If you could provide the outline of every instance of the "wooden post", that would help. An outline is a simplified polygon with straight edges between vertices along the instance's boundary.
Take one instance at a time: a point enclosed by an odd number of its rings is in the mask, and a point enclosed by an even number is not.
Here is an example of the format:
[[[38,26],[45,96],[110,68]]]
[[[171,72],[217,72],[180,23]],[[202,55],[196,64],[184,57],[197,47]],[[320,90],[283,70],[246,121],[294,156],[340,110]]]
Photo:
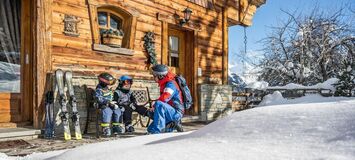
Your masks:
[[[50,35],[51,25],[51,18],[50,16],[52,11],[50,5],[51,7],[52,0],[35,0],[34,6],[35,12],[34,10],[33,23],[33,31],[34,29],[33,36],[34,40],[33,47],[34,58],[33,65],[33,78],[34,82],[33,91],[33,128],[42,128],[42,121],[44,113],[43,110],[44,102],[44,98],[46,79],[46,73],[51,70],[51,62],[50,64],[51,59],[50,50],[51,50],[49,41],[51,34]]]
[[[161,64],[169,65],[168,64],[168,54],[167,56],[168,52],[168,23],[164,21],[162,21],[162,35],[161,40],[162,38],[161,47]]]
[[[222,65],[222,83],[226,85],[227,83],[228,85],[228,15],[227,8],[223,8],[222,15],[223,13],[222,28],[223,32],[222,33],[222,38],[223,43],[222,46],[223,50]]]
[[[198,51],[198,31],[195,30],[194,33],[193,57],[193,71],[192,75],[193,79],[192,84],[192,94],[194,102],[193,111],[194,114],[198,115],[199,113],[199,98],[201,98],[202,97],[198,97],[198,73],[197,71],[199,66]]]

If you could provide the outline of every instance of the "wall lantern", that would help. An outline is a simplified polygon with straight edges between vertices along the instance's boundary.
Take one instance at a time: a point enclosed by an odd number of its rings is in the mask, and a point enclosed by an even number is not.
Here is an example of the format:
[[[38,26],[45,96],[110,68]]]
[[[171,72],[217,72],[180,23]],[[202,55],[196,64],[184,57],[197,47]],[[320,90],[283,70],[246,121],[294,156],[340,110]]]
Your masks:
[[[187,7],[183,12],[184,12],[184,18],[180,19],[179,20],[180,16],[179,17],[176,13],[175,15],[175,19],[176,17],[179,21],[179,25],[182,26],[187,23],[188,23],[188,22],[190,19],[192,12],[192,10],[191,9]]]

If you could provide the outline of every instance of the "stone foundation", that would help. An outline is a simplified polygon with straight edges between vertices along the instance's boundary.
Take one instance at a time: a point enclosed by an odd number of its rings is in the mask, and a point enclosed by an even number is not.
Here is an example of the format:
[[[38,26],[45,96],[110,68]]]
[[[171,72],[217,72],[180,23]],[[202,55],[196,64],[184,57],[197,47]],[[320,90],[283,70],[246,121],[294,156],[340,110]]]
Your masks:
[[[232,86],[226,85],[225,85],[203,84],[199,86],[198,90],[199,94],[200,114],[200,119],[203,121],[209,121],[217,119],[225,116],[231,114],[234,110],[232,106]]]

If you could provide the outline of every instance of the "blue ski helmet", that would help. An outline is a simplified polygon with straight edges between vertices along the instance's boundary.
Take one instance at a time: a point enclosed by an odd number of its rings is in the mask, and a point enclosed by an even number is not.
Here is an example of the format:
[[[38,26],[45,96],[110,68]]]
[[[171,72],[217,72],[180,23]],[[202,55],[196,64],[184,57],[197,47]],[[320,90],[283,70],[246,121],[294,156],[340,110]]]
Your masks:
[[[119,80],[119,84],[123,84],[123,82],[127,81],[131,84],[133,84],[133,80],[130,76],[124,75],[120,77]]]
[[[130,88],[131,87],[127,88],[122,87],[124,86],[124,83],[130,83],[131,85],[133,84],[133,80],[130,76],[124,75],[120,77],[118,81],[119,81],[119,84],[117,88],[118,89],[124,92],[124,93],[128,93],[128,92]]]

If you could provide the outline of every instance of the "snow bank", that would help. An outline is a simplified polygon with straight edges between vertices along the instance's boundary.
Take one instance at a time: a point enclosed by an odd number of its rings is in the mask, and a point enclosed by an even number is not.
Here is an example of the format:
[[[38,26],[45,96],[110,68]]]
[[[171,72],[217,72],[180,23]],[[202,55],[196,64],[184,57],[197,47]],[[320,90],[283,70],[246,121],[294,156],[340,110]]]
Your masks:
[[[154,160],[158,159],[163,160],[194,160],[199,159],[208,160],[227,159],[225,160],[244,159],[261,159],[265,160],[286,159],[325,159],[340,160],[355,159],[355,98],[341,98],[335,97],[323,99],[310,96],[307,96],[298,101],[292,100],[294,104],[286,104],[255,108],[238,112],[219,120],[191,133],[150,135],[93,144],[91,144],[68,150],[58,154],[52,152],[44,153],[40,156],[31,155],[21,159],[40,159],[43,157],[58,160],[62,159],[69,160],[76,160],[81,159],[85,160],[120,159],[128,160],[135,159]],[[274,96],[282,100],[277,92]],[[301,100],[307,100],[307,102],[301,102]]]
[[[350,99],[347,97],[324,97],[318,94],[312,94],[304,96],[299,98],[289,99],[284,98],[280,92],[279,91],[275,91],[273,94],[266,95],[263,99],[258,106],[258,107],[265,106],[281,105],[290,104],[305,104],[305,105],[313,103],[331,102],[335,101],[346,100]]]
[[[305,86],[298,84],[291,83],[284,86],[276,86],[268,87],[265,89],[329,89],[333,91],[335,91],[335,87],[331,84],[333,84],[337,83],[338,79],[336,78],[331,78],[326,81],[322,83],[319,83],[315,85],[309,86]]]
[[[262,106],[271,105],[283,104],[287,102],[287,100],[282,96],[281,92],[277,91],[273,92],[275,93],[269,94],[265,96],[264,97],[262,101],[258,106]]]

